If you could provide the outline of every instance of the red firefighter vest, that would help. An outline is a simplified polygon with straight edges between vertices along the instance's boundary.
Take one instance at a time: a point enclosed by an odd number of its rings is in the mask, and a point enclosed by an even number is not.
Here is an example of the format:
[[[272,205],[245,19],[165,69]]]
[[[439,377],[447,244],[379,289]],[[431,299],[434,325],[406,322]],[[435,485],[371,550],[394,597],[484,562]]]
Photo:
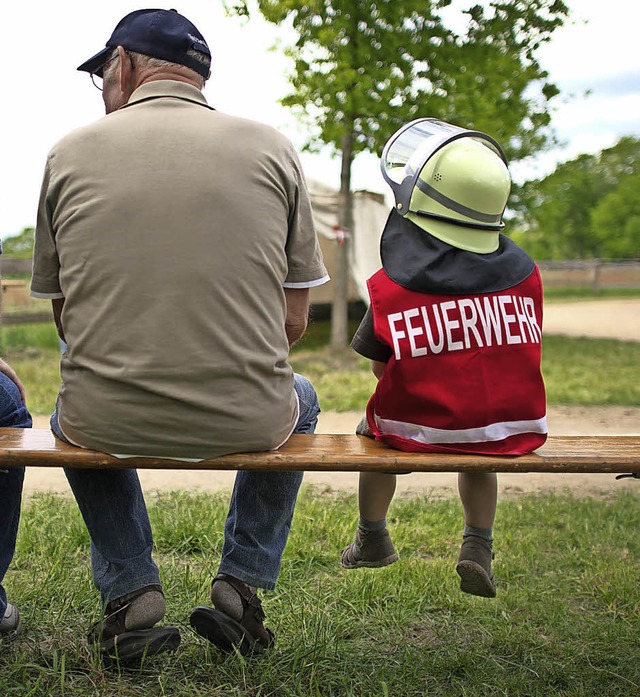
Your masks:
[[[543,444],[547,436],[545,388],[541,374],[542,287],[539,270],[536,266],[527,278],[513,287],[495,292],[461,295],[440,295],[409,290],[395,283],[382,269],[368,280],[375,333],[379,341],[389,346],[393,353],[367,407],[368,422],[376,438],[400,450],[518,455],[530,452]]]

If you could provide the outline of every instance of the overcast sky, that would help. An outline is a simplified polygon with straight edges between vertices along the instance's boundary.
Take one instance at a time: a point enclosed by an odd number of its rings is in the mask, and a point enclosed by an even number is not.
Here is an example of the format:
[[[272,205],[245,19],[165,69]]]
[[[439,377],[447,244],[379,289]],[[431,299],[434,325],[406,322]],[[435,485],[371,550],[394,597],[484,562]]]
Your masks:
[[[99,4],[82,0],[33,1],[3,4],[3,37],[0,46],[0,79],[4,91],[0,143],[0,237],[7,237],[35,224],[35,213],[46,155],[53,144],[67,132],[103,116],[101,95],[92,85],[87,74],[75,71],[78,65],[102,48],[118,21],[128,12],[156,4],[129,0],[112,0]],[[640,52],[637,45],[640,4],[632,0],[567,0],[574,14],[570,24],[555,32],[553,40],[539,52],[542,64],[565,95],[558,100],[553,125],[564,146],[527,164],[512,167],[514,177],[541,176],[552,170],[554,165],[584,152],[596,152],[615,143],[621,135],[640,135]],[[279,51],[269,50],[277,39],[290,43],[292,32],[276,28],[256,18],[247,24],[224,16],[221,0],[178,0],[165,6],[174,7],[196,24],[209,43],[213,56],[212,76],[204,91],[210,104],[223,111],[266,122],[282,131],[300,148],[305,138],[302,129],[276,101],[289,91],[285,74],[287,64]],[[353,187],[385,192],[376,157],[364,155],[357,158],[353,172]],[[339,161],[326,155],[302,155],[306,175],[332,185],[339,185]],[[473,4],[456,0],[453,7]]]

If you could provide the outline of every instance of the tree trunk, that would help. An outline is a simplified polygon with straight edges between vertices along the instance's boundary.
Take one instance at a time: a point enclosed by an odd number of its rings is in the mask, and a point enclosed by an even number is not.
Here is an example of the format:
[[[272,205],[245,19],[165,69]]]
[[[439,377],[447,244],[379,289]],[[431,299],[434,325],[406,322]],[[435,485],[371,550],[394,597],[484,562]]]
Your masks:
[[[340,188],[338,214],[338,224],[342,235],[336,251],[336,261],[333,279],[334,296],[333,294],[331,329],[331,346],[337,348],[343,348],[347,346],[349,338],[348,333],[348,311],[350,267],[349,261],[353,227],[353,202],[351,188],[351,168],[353,156],[352,144],[353,134],[353,125],[342,138],[341,184]]]

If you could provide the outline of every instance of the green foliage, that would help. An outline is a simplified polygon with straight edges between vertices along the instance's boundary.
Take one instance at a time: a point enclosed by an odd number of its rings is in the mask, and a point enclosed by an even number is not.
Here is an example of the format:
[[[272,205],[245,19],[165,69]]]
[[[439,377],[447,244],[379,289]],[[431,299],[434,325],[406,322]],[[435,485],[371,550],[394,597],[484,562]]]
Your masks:
[[[638,582],[640,491],[627,479],[609,498],[576,497],[566,494],[505,496],[499,503],[495,528],[497,599],[487,600],[460,593],[455,566],[462,525],[460,500],[428,493],[394,500],[387,518],[401,561],[382,569],[342,570],[338,564],[340,549],[352,539],[357,519],[356,493],[302,487],[276,592],[261,592],[268,625],[276,632],[276,647],[259,657],[224,656],[192,632],[187,620],[194,606],[207,603],[210,583],[217,567],[229,493],[173,492],[147,498],[167,605],[166,624],[178,626],[183,639],[177,653],[155,656],[136,668],[106,668],[86,642],[86,630],[100,615],[100,600],[91,582],[89,537],[72,496],[39,495],[26,499],[15,558],[4,581],[12,600],[21,610],[24,632],[13,642],[1,641],[0,694],[66,697],[114,696],[123,697],[354,697],[358,696],[431,697],[514,695],[580,697],[599,695],[613,697],[637,694],[640,686],[637,649],[640,626],[640,589]]]
[[[32,257],[35,233],[35,228],[31,227],[25,227],[22,232],[17,235],[2,239],[2,245],[3,255],[18,259],[29,259]]]
[[[468,16],[467,28],[460,33],[450,28],[445,11],[451,0],[378,0],[374,3],[349,0],[255,0],[265,19],[277,25],[289,20],[300,38],[287,50],[295,66],[290,78],[292,92],[282,101],[310,126],[309,147],[327,144],[342,152],[378,151],[397,127],[418,116],[434,116],[465,126],[487,131],[498,138],[510,157],[516,160],[536,152],[550,141],[548,103],[559,93],[535,58],[537,50],[565,20],[569,8],[559,0],[510,0],[472,5],[462,13]],[[248,15],[249,3],[243,0],[231,3],[237,14]]]
[[[608,258],[636,258],[640,256],[640,172],[636,171],[622,179],[618,186],[601,198],[595,207],[591,209],[591,228],[595,237],[598,241],[599,250],[602,256]]]
[[[512,237],[538,260],[548,260],[583,258],[635,258],[640,256],[639,234],[640,230],[640,138],[628,136],[620,139],[614,146],[595,155],[585,154],[558,166],[554,172],[541,180],[527,182],[517,191],[515,208],[519,211],[520,222],[527,228],[525,234],[515,233]]]

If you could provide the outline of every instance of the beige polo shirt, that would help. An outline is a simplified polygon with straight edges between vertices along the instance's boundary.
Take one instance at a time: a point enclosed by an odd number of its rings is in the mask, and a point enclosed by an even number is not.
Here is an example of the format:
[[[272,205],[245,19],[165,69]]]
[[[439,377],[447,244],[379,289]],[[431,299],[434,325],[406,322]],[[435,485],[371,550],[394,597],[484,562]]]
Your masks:
[[[61,359],[60,426],[72,443],[106,452],[190,458],[211,457],[231,452],[271,449],[285,441],[295,424],[298,414],[285,330],[286,305],[283,287],[310,287],[328,280],[313,226],[310,204],[297,155],[289,141],[270,127],[212,110],[199,90],[182,82],[156,81],[138,88],[125,107],[65,137],[49,152],[39,204],[31,292],[36,297],[65,299],[62,321],[69,349]]]

